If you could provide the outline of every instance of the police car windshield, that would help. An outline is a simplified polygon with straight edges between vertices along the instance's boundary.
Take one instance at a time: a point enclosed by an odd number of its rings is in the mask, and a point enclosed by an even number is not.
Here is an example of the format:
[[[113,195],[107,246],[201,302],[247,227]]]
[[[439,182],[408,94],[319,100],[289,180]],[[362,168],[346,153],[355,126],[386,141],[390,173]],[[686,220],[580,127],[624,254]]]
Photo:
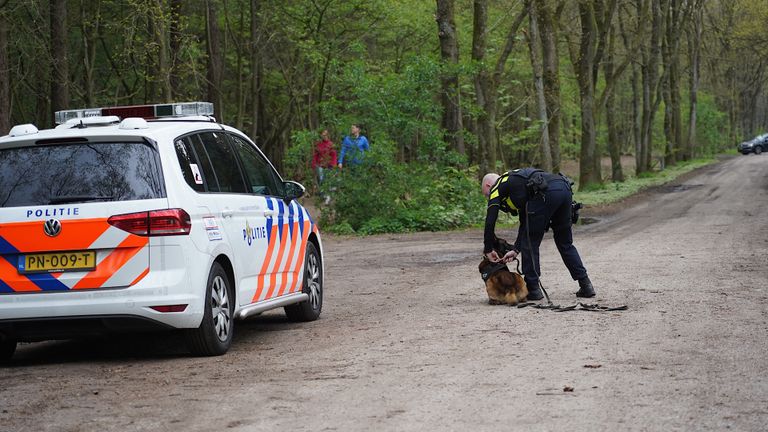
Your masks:
[[[164,198],[165,192],[159,157],[156,150],[146,143],[79,143],[41,146],[31,146],[0,149],[0,207],[40,206],[73,202],[102,201],[117,201]]]

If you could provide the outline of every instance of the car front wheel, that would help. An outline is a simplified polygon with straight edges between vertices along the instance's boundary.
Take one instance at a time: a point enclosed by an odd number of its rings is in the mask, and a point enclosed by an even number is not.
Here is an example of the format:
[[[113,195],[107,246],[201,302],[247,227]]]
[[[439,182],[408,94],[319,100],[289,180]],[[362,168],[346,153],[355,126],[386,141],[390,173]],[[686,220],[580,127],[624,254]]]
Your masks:
[[[756,147],[755,147],[754,152],[757,156],[758,155],[762,153],[762,147],[758,147],[760,146]]]
[[[318,319],[322,310],[323,298],[323,279],[321,258],[317,249],[313,243],[308,242],[304,268],[304,276],[302,292],[308,295],[308,300],[295,304],[287,306],[284,309],[288,318],[293,321],[313,321]]]
[[[212,356],[221,355],[227,352],[231,345],[233,333],[233,316],[234,306],[232,294],[233,291],[228,277],[222,266],[218,263],[214,263],[210,272],[207,285],[203,319],[199,327],[195,329],[186,330],[187,345],[192,354],[202,356]]]

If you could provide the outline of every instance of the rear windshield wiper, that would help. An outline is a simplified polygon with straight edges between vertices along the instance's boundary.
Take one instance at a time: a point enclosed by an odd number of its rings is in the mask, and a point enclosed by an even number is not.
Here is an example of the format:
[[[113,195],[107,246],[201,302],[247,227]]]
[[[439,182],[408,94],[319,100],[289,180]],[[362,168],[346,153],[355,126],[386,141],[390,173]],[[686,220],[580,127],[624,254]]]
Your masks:
[[[115,198],[112,196],[106,196],[84,195],[70,195],[68,196],[64,196],[54,197],[50,198],[48,205],[68,203],[84,202],[93,201],[110,201]]]

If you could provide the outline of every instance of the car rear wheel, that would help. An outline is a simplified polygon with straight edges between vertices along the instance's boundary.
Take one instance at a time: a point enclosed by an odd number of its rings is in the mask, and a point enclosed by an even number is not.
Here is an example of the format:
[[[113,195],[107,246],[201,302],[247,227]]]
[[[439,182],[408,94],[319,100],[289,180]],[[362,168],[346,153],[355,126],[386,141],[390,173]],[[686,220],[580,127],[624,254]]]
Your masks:
[[[756,148],[755,146],[754,152],[757,156],[758,155],[762,153],[762,147],[758,146]]]
[[[0,364],[8,362],[14,354],[16,349],[17,343],[15,340],[9,339],[0,339]]]
[[[192,354],[202,356],[210,356],[221,355],[227,352],[231,345],[233,333],[233,314],[234,306],[231,286],[227,274],[219,263],[214,263],[210,272],[206,290],[206,297],[203,320],[197,329],[186,330],[187,345]]]
[[[308,242],[305,263],[303,286],[302,292],[308,295],[309,299],[300,303],[287,306],[284,309],[289,319],[293,321],[313,321],[318,319],[322,310],[323,296],[323,279],[321,259],[316,247],[313,243]]]

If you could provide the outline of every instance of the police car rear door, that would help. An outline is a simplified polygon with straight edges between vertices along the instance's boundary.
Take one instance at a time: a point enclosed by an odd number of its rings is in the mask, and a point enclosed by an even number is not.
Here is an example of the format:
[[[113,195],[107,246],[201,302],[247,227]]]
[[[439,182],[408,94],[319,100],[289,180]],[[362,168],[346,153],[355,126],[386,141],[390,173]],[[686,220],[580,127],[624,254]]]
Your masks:
[[[159,157],[155,145],[139,137],[123,137],[116,138],[69,138],[65,140],[7,143],[0,148],[0,294],[31,293],[129,287],[143,279],[149,272],[149,237],[127,230],[118,222],[126,215],[145,215],[152,209],[167,209],[168,204]]]
[[[269,211],[266,198],[262,195],[251,193],[236,152],[225,132],[219,130],[199,132],[184,138],[184,142],[190,144],[196,159],[195,170],[205,188],[203,199],[216,215],[215,222],[224,242],[228,244],[233,263],[238,304],[246,305],[259,300],[257,293],[268,293],[267,286],[270,280],[271,267],[264,264],[272,258],[267,247],[269,240],[267,217]]]

